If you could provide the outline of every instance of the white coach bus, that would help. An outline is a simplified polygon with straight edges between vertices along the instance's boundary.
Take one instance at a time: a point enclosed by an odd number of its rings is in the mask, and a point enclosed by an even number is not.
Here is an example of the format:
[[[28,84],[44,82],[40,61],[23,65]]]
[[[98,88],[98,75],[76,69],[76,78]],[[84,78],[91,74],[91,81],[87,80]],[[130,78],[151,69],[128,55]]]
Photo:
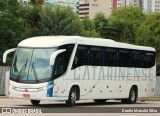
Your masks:
[[[155,91],[156,73],[156,53],[154,48],[140,46],[117,42],[107,39],[92,38],[88,38],[76,36],[44,36],[40,37],[35,37],[24,40],[19,43],[17,48],[11,49],[6,51],[3,56],[3,62],[5,63],[7,58],[7,54],[11,52],[15,51],[15,53],[11,69],[10,70],[9,93],[9,97],[12,98],[29,99],[33,105],[39,105],[41,100],[55,101],[53,100],[65,101],[68,106],[74,106],[76,101],[77,100],[88,99],[92,99],[96,102],[106,102],[106,100],[114,99],[119,100],[123,103],[129,103],[131,104],[136,103],[137,97],[144,97],[153,96]]]

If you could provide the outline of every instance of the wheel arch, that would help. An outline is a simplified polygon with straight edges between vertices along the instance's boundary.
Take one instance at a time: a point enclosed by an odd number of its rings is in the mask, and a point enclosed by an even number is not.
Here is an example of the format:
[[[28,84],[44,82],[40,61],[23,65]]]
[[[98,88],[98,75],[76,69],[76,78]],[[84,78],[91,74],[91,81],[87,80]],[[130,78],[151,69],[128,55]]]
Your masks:
[[[136,99],[138,96],[138,88],[137,84],[133,84],[130,88],[130,91],[133,87],[136,91]]]
[[[71,89],[74,88],[76,92],[76,100],[79,100],[80,98],[80,86],[78,84],[74,84],[71,86],[70,87],[68,95],[69,95]]]

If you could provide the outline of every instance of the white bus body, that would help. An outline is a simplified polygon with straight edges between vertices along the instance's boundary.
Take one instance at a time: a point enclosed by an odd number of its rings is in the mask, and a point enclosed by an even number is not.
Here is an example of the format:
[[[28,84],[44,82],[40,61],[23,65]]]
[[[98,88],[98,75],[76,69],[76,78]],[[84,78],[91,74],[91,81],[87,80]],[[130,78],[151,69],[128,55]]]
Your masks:
[[[11,49],[4,53],[3,60],[5,62],[6,57],[9,52],[16,50],[12,66],[10,72],[9,93],[9,97],[11,98],[30,99],[33,105],[38,105],[40,100],[61,100],[65,101],[69,106],[73,106],[76,100],[87,99],[92,99],[98,102],[104,102],[109,99],[118,99],[125,103],[135,103],[138,96],[139,97],[144,97],[153,96],[155,91],[156,73],[156,65],[155,61],[156,57],[155,48],[139,46],[117,42],[107,39],[92,38],[88,38],[76,36],[43,36],[41,37],[35,37],[24,40],[17,45],[19,46],[15,49]]]

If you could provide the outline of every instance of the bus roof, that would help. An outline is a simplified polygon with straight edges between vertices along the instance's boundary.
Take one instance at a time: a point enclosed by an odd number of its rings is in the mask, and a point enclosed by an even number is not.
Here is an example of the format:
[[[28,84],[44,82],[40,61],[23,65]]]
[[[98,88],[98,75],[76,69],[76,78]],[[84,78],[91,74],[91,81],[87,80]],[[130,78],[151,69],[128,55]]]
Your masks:
[[[67,44],[76,44],[89,45],[102,46],[111,47],[120,48],[135,49],[142,50],[155,51],[155,49],[151,47],[141,46],[130,44],[118,42],[115,41],[110,39],[94,38],[75,36],[41,36],[37,37],[34,37],[26,39],[22,41],[18,44],[19,47],[23,47],[36,48],[46,48],[55,47]]]

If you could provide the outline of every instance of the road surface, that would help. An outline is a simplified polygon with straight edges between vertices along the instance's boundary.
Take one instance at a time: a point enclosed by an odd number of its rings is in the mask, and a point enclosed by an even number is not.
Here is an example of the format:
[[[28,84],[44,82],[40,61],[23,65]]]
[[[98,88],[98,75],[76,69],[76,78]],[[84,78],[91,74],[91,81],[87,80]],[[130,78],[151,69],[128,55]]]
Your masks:
[[[120,116],[123,114],[123,116],[124,116],[129,113],[130,116],[131,116],[138,113],[142,116],[145,114],[144,116],[150,115],[154,113],[154,116],[158,116],[159,114],[160,112],[160,101],[146,101],[144,102],[138,101],[137,104],[121,104],[121,102],[117,100],[110,100],[105,103],[102,104],[93,102],[93,100],[82,100],[77,102],[75,107],[69,108],[71,107],[66,107],[64,102],[54,102],[42,101],[39,106],[33,106],[30,102],[29,100],[13,99],[4,98],[0,98],[0,105],[1,109],[4,108],[12,108],[12,113],[20,115],[22,115],[22,113],[26,113],[25,110],[31,114],[30,116],[34,115],[38,116],[37,115],[32,113],[40,113],[42,112],[42,114],[37,114],[39,115],[43,115],[43,116],[47,113],[48,113],[47,116],[49,115],[49,116],[53,114],[54,113],[58,113],[58,115],[65,116],[85,116],[83,115],[89,116],[93,116],[102,115],[102,116],[107,113],[111,113],[111,115],[110,116],[114,114],[115,113],[119,115]],[[23,116],[26,115],[28,114],[23,114]],[[72,115],[68,115],[71,113],[72,113]],[[20,110],[20,112],[16,112]],[[2,115],[6,115],[8,114],[4,114]],[[155,113],[158,112],[159,112],[159,113]],[[0,115],[1,116],[1,112]]]

